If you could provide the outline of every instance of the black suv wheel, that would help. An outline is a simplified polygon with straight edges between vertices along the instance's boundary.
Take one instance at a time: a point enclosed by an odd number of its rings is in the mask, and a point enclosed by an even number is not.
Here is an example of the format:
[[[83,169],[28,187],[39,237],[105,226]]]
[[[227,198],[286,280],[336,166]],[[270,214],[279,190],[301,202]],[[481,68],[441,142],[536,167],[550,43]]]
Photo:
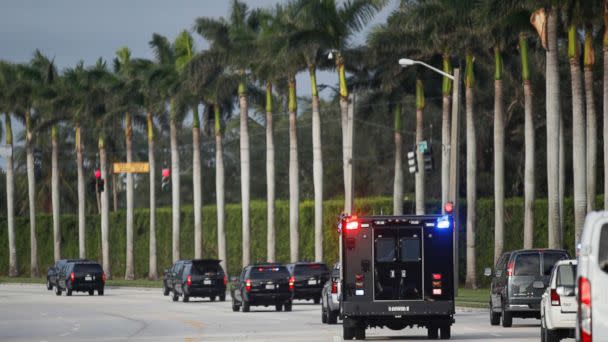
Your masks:
[[[504,308],[503,308],[501,316],[502,316],[502,326],[505,327],[511,327],[512,325],[512,313],[508,311],[504,310]]]
[[[501,314],[499,313],[495,313],[492,308],[492,307],[491,303],[489,308],[490,318],[490,323],[492,326],[496,326],[500,324]]]
[[[52,290],[53,288],[53,286],[47,278],[46,286],[47,290]]]
[[[284,304],[284,311],[288,312],[292,311],[292,302],[290,301]]]
[[[233,298],[232,301],[232,308],[233,312],[237,312],[240,311],[240,306],[236,304],[236,302]]]
[[[243,312],[250,312],[250,305],[247,301],[243,301],[243,305],[242,308]]]
[[[61,296],[62,292],[60,288],[56,286],[55,289],[55,293],[57,296]]]
[[[170,290],[165,286],[163,284],[163,294],[164,296],[168,296],[170,294]]]

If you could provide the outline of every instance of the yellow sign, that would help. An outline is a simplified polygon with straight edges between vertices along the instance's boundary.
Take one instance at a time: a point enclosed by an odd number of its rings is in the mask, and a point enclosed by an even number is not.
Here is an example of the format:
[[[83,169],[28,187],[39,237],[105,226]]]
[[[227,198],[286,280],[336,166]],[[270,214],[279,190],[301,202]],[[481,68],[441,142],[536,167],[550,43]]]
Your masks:
[[[132,162],[130,163],[113,163],[113,173],[148,173],[149,171],[149,163],[147,162]]]

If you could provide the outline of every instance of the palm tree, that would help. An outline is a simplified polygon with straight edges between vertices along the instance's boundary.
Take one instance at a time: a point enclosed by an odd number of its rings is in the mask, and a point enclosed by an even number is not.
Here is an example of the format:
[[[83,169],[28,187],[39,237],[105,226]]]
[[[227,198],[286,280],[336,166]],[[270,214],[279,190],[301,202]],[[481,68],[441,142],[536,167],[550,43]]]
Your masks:
[[[242,223],[242,264],[247,266],[250,262],[250,175],[250,155],[248,125],[247,72],[252,69],[252,61],[251,56],[255,54],[255,43],[257,34],[259,30],[259,19],[255,11],[251,12],[245,3],[238,0],[232,0],[229,19],[222,18],[218,19],[201,17],[196,20],[195,27],[196,31],[211,43],[212,49],[219,52],[227,65],[233,67],[241,78],[238,88],[240,112],[240,156]]]
[[[5,116],[5,143],[8,148],[8,152],[6,156],[6,192],[7,214],[8,237],[9,255],[9,276],[14,277],[18,276],[18,269],[14,217],[14,172],[12,152],[13,150],[13,136],[11,120],[11,114],[14,104],[14,96],[16,72],[14,65],[0,61],[0,112],[4,112]]]
[[[603,40],[603,116],[603,135],[604,137],[608,136],[608,0],[604,0],[603,5],[604,31]],[[608,139],[603,139],[604,165],[608,165]],[[608,194],[608,168],[604,167],[604,194]],[[608,210],[608,196],[604,196],[604,210]]]
[[[421,153],[419,147],[424,138],[423,133],[424,128],[423,123],[423,113],[425,105],[423,82],[418,78],[416,81],[416,148],[418,151],[417,155],[418,171],[415,176],[415,187],[416,209],[416,215],[424,215],[425,211],[425,169],[423,153]]]
[[[573,1],[569,9],[567,24],[568,42],[568,55],[570,63],[570,67],[572,90],[572,102],[573,110],[572,114],[573,126],[573,158],[574,198],[575,226],[575,233],[576,241],[578,241],[583,227],[584,221],[587,211],[587,200],[586,189],[587,191],[586,170],[587,161],[585,132],[586,126],[582,79],[580,64],[580,45],[577,37],[577,33],[580,5],[579,1]],[[556,242],[561,246],[561,239]]]

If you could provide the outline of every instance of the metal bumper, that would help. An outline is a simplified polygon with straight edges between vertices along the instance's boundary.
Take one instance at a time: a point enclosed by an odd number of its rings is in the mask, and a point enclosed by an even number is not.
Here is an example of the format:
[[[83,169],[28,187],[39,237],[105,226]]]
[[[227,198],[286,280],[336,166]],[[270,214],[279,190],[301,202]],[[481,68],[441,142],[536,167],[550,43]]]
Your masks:
[[[385,301],[363,302],[342,302],[342,312],[344,316],[426,316],[438,316],[453,315],[455,312],[454,301],[408,301]]]
[[[293,298],[293,293],[248,293],[246,296],[246,300],[252,305],[273,305],[277,303],[283,303],[288,301]]]

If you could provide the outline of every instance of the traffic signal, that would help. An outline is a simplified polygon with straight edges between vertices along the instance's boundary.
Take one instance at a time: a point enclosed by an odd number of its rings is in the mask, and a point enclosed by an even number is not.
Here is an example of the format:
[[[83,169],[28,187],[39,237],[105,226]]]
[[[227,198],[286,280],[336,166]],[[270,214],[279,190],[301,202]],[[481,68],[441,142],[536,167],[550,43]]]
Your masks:
[[[161,188],[163,191],[167,191],[169,187],[170,181],[170,169],[166,167],[164,168],[163,168],[161,173],[162,177],[161,184]]]
[[[432,153],[432,148],[430,147],[423,152],[424,168],[424,170],[428,172],[428,171],[432,171],[434,168],[434,163]]]
[[[100,193],[104,191],[105,180],[101,179],[101,173],[100,169],[95,169],[94,173],[95,179],[96,192]]]
[[[418,172],[417,158],[417,154],[415,146],[414,148],[409,151],[408,151],[407,155],[408,165],[408,169],[410,174],[413,174]]]

